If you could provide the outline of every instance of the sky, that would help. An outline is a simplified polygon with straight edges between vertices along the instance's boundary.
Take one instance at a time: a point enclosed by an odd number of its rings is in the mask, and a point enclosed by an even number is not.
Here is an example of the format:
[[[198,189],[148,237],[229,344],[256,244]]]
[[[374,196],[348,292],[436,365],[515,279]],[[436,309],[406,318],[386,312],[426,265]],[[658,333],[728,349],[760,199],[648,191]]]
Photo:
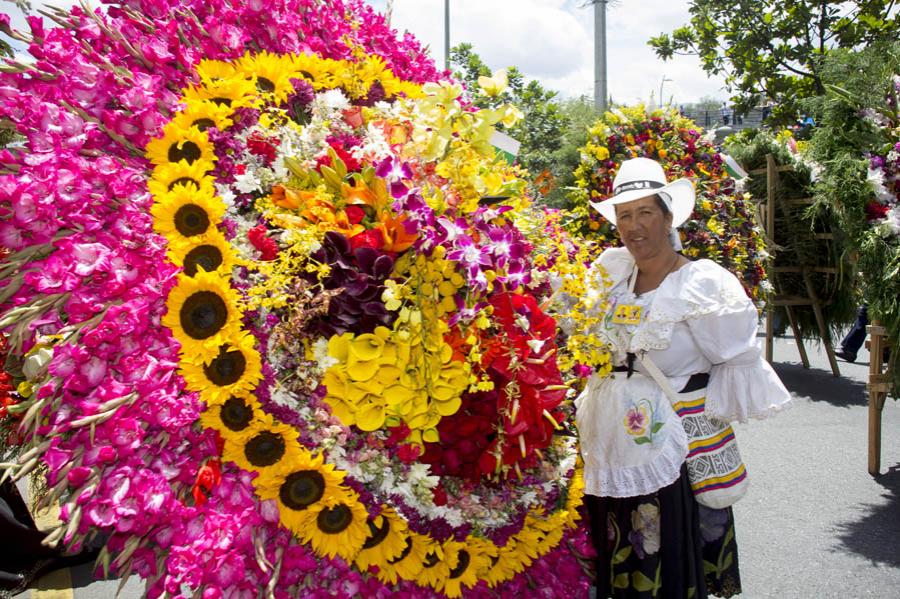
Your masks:
[[[593,96],[594,78],[593,48],[594,10],[585,0],[450,0],[450,45],[468,41],[492,70],[516,65],[526,77],[539,80],[546,88],[557,91],[564,97]],[[666,62],[660,61],[646,43],[650,37],[673,30],[689,21],[688,0],[620,0],[607,8],[608,91],[616,103],[629,103],[657,101],[661,85],[664,99],[677,105],[695,102],[704,97],[727,98],[722,78],[709,78],[701,68],[697,57],[680,56]],[[429,48],[434,59],[442,66],[444,59],[444,0],[365,0],[381,13],[392,3],[391,26],[401,31],[408,30]],[[5,0],[0,0],[0,9],[11,15],[13,27],[23,27],[24,21],[15,5]],[[46,4],[69,7],[73,1],[53,0]],[[32,0],[33,8],[45,3]]]
[[[594,96],[594,8],[584,0],[450,0],[450,45],[468,41],[489,67],[496,69],[515,65],[528,77],[539,80],[545,87],[559,92],[563,97]],[[688,0],[621,0],[607,8],[607,42],[608,92],[617,103],[651,102],[651,91],[657,100],[661,84],[664,99],[677,105],[695,102],[704,97],[727,99],[723,78],[707,76],[696,57],[680,56],[666,62],[659,60],[646,42],[649,38],[689,23]],[[408,30],[429,47],[435,60],[442,65],[444,60],[444,0],[394,0],[390,25],[401,31]],[[385,10],[389,0],[365,0],[379,11]]]

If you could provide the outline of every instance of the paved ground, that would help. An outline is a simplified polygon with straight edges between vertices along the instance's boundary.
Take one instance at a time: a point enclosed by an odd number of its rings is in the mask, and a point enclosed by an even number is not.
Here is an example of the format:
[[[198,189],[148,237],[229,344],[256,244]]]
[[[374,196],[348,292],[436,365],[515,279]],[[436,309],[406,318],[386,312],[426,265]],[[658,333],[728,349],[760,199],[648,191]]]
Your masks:
[[[808,347],[812,369],[802,369],[795,342],[790,337],[776,340],[775,353],[776,370],[795,397],[794,408],[771,420],[736,426],[743,458],[751,472],[752,486],[746,497],[735,506],[744,598],[815,599],[900,598],[900,403],[889,399],[884,408],[882,459],[882,475],[874,479],[867,473],[867,413],[865,383],[868,373],[868,353],[863,349],[856,364],[840,363],[842,378],[833,378],[822,348]],[[114,597],[118,581],[94,581],[86,565],[41,581],[42,590],[30,592],[30,599],[105,599]],[[142,586],[134,578],[127,583],[121,596],[130,599],[142,596]]]

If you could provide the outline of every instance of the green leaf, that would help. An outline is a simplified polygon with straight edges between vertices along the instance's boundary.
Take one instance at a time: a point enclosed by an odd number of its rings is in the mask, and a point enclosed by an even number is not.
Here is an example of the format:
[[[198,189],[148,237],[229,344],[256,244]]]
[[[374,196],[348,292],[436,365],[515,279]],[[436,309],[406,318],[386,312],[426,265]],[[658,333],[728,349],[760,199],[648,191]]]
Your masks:
[[[645,592],[652,591],[655,587],[654,581],[639,571],[632,572],[632,584],[635,589],[641,592]]]
[[[635,443],[639,445],[641,445],[651,443],[651,439],[648,437],[639,437],[634,439]]]
[[[733,553],[729,552],[725,557],[722,564],[721,571],[725,571],[726,570],[732,565],[733,561]]]
[[[615,576],[612,584],[613,588],[624,589],[629,588],[629,578],[627,573],[622,573]]]
[[[628,558],[632,551],[632,546],[627,546],[620,550],[613,556],[612,563],[614,565],[622,563]]]
[[[664,422],[657,422],[652,425],[651,430],[652,433],[657,433],[663,428],[664,424]]]
[[[772,14],[767,12],[763,16],[763,21],[767,24],[772,24],[773,20],[773,16]]]
[[[330,187],[339,192],[341,189],[342,179],[335,170],[327,166],[323,165],[320,168],[321,174],[326,184]]]
[[[704,573],[707,574],[716,573],[718,570],[717,566],[711,562],[704,560]]]
[[[734,530],[733,526],[729,526],[727,531],[722,542],[722,546],[726,546],[733,541],[734,537]]]

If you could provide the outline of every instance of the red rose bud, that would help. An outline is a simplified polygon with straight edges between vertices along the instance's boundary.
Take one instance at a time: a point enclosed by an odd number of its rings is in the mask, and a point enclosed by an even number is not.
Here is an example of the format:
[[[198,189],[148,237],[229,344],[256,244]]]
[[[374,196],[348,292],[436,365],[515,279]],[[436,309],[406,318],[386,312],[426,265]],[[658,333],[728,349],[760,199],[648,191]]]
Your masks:
[[[352,249],[356,249],[364,247],[379,250],[383,248],[385,244],[384,236],[381,230],[377,229],[369,229],[350,238],[349,241]]]
[[[366,215],[364,209],[358,206],[353,205],[345,208],[345,212],[347,216],[348,220],[351,224],[359,224],[363,220]]]

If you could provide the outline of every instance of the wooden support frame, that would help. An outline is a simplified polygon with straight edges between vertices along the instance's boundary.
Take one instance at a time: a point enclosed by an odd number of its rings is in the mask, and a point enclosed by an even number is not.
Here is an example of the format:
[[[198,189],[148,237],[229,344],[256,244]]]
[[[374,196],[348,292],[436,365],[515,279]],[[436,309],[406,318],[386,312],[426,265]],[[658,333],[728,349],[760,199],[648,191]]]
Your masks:
[[[809,369],[810,365],[807,352],[801,336],[795,312],[796,306],[809,306],[813,310],[820,336],[823,342],[833,375],[839,378],[840,372],[822,308],[824,303],[816,294],[811,277],[811,273],[837,274],[837,267],[819,267],[803,265],[774,266],[774,256],[777,247],[775,217],[775,211],[779,203],[782,207],[795,206],[808,206],[815,202],[812,198],[778,199],[779,173],[794,169],[789,165],[776,165],[773,155],[769,154],[766,157],[766,168],[752,170],[751,174],[766,174],[767,188],[766,202],[761,208],[770,258],[769,271],[774,293],[767,305],[765,357],[768,362],[773,362],[774,336],[774,312],[778,306],[784,307],[797,345],[803,367]],[[780,292],[779,273],[798,273],[802,275],[806,291],[806,295],[787,295]],[[825,240],[834,238],[832,233],[818,233],[815,238]]]
[[[892,381],[892,375],[889,369],[882,371],[883,365],[882,357],[884,349],[889,346],[886,342],[886,330],[877,320],[867,327],[870,337],[866,344],[870,352],[868,392],[868,470],[871,475],[880,476],[882,413],[887,396],[891,389]]]

